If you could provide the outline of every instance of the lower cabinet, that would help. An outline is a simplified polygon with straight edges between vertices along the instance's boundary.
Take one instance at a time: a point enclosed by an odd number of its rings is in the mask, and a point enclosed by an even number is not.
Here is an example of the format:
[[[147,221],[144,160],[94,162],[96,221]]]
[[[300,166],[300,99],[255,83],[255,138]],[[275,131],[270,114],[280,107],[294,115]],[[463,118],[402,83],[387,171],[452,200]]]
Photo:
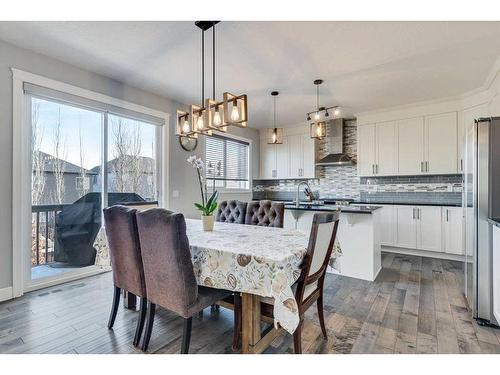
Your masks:
[[[381,245],[437,252],[443,252],[449,254],[460,255],[464,254],[463,226],[462,211],[462,207],[420,206],[393,206],[392,212],[387,206],[382,208],[382,224],[383,230],[381,234]],[[391,216],[393,221],[391,226]]]

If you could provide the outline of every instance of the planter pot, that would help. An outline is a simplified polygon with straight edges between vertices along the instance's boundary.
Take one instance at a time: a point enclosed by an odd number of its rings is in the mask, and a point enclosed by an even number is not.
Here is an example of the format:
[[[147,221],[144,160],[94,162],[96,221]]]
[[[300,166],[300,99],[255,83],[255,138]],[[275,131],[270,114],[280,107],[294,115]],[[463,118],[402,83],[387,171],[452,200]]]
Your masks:
[[[203,225],[203,230],[206,231],[213,231],[214,225],[214,215],[207,215],[209,216],[202,215],[201,217]]]

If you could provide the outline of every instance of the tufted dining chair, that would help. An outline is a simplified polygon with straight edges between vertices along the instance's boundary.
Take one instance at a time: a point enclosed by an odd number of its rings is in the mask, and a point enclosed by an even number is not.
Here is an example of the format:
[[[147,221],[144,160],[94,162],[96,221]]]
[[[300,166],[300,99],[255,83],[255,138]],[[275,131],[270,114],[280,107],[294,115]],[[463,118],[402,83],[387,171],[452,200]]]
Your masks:
[[[274,227],[278,227],[283,228],[284,220],[284,204],[282,203],[273,202],[269,200],[262,200],[258,201],[253,201],[248,203],[247,208],[245,219],[245,224],[249,225],[253,225]]]
[[[296,354],[302,353],[301,337],[304,315],[308,308],[316,302],[318,311],[319,320],[323,336],[327,340],[327,333],[324,320],[323,301],[323,286],[327,268],[334,248],[340,215],[339,211],[325,213],[314,213],[307,251],[302,264],[301,274],[296,282],[292,287],[298,307],[299,317],[299,324],[293,334],[294,342],[294,350]],[[273,316],[273,307],[274,299],[265,297],[261,301],[261,311],[263,315],[272,318]],[[241,327],[235,327],[236,332],[239,332]]]
[[[158,305],[179,315],[184,319],[181,353],[188,353],[191,334],[192,316],[218,301],[231,296],[232,292],[220,289],[211,288],[197,285],[191,257],[184,216],[180,213],[176,213],[160,208],[153,208],[136,214],[143,261],[148,303],[148,309],[145,333],[141,350],[146,351],[151,337],[156,307]]]
[[[245,224],[245,218],[247,207],[247,203],[236,200],[231,200],[227,201],[222,201],[220,204],[215,218],[217,222],[221,222],[241,224]]]
[[[134,346],[138,346],[142,333],[146,316],[146,287],[136,220],[136,209],[127,207],[120,205],[114,205],[103,210],[105,224],[105,228],[113,274],[114,292],[113,302],[108,324],[109,330],[113,327],[117,313],[121,292],[130,292],[137,296],[141,297],[139,318],[138,318],[134,340],[133,342]]]

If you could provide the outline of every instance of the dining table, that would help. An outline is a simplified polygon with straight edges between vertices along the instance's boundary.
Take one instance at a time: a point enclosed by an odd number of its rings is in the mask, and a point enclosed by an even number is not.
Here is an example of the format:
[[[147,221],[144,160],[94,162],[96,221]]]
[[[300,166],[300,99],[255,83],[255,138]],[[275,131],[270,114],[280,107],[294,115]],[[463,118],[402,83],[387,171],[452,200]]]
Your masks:
[[[229,290],[241,294],[242,321],[241,346],[242,353],[262,353],[276,337],[285,332],[293,333],[299,324],[299,311],[292,287],[301,274],[301,266],[308,247],[309,233],[300,230],[230,223],[216,222],[212,231],[204,231],[202,221],[197,219],[186,219],[186,230],[189,242],[194,272],[199,286]],[[261,302],[262,298],[273,299],[273,319],[261,314]],[[134,295],[125,300],[128,308],[135,308]],[[269,324],[268,329],[262,331],[262,322]],[[332,264],[338,252],[333,251]]]

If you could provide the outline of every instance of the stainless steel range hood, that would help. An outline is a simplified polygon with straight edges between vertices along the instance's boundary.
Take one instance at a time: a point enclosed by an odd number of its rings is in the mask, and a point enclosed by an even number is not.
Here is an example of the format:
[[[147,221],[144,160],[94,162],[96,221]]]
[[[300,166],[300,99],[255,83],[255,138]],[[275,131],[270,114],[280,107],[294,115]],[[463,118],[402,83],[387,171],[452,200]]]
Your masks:
[[[326,137],[321,140],[316,140],[315,145],[315,152],[318,160],[315,164],[318,166],[340,166],[353,165],[356,163],[344,152],[343,143],[343,133],[344,119],[334,119],[334,120],[327,122]]]

